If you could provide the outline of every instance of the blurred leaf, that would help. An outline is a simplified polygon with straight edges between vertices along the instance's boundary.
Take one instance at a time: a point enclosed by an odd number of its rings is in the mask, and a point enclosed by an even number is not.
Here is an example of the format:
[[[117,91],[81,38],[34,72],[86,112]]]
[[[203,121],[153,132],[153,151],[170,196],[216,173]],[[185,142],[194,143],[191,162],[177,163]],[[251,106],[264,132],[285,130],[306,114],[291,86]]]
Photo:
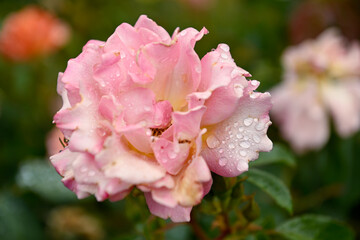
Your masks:
[[[59,202],[76,200],[75,194],[66,188],[61,181],[61,177],[56,171],[49,163],[47,160],[36,160],[24,163],[20,167],[20,169],[17,175],[17,184],[21,187],[29,189],[37,193],[44,198],[54,202]]]
[[[300,217],[292,219],[286,222],[279,226],[276,230],[288,239],[293,240],[350,240],[354,239],[354,236],[351,230],[347,227],[339,222],[335,220],[325,216],[315,215],[305,215]]]
[[[269,152],[263,152],[259,154],[259,158],[256,161],[250,162],[250,166],[254,167],[255,166],[260,166],[277,163],[281,163],[286,165],[290,167],[294,167],[296,166],[296,162],[294,156],[284,145],[280,144],[274,144],[273,149]]]
[[[21,200],[7,193],[2,192],[0,195],[0,240],[21,240],[25,239],[30,240],[34,239],[35,240],[43,239],[41,232],[40,224],[36,220],[35,218]]]
[[[165,239],[168,240],[184,240],[191,239],[192,234],[191,227],[190,229],[189,225],[179,225],[177,226],[172,228],[165,233]]]
[[[258,187],[265,192],[274,199],[277,204],[285,209],[291,214],[292,212],[292,201],[290,193],[288,189],[282,181],[273,175],[258,169],[252,169],[247,172],[248,177],[247,181]]]

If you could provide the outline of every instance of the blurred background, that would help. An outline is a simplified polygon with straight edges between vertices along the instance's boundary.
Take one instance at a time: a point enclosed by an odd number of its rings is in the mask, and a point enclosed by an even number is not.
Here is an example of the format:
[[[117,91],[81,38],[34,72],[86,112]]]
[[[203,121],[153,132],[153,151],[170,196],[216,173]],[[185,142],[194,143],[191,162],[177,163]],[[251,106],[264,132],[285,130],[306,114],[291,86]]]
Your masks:
[[[61,149],[57,133],[52,123],[52,117],[62,104],[56,92],[57,74],[65,70],[68,60],[77,56],[87,41],[91,39],[106,40],[122,22],[134,25],[140,14],[146,14],[171,34],[177,26],[183,29],[191,26],[199,30],[204,26],[210,31],[195,47],[200,57],[221,43],[227,43],[237,65],[249,71],[253,77],[261,82],[259,91],[268,91],[282,80],[283,72],[281,57],[284,50],[309,38],[313,38],[329,27],[336,26],[348,40],[360,40],[360,2],[356,0],[272,0],[101,0],[16,0],[0,0],[0,7],[0,173],[0,239],[142,239],[157,236],[159,228],[164,230],[161,236],[167,239],[195,239],[193,232],[186,224],[167,230],[165,221],[151,217],[141,196],[136,191],[124,200],[115,203],[107,202],[98,203],[93,197],[81,200],[63,186],[58,175],[48,162],[48,157]],[[359,238],[360,228],[360,133],[342,140],[333,130],[329,141],[324,148],[300,155],[294,153],[280,135],[277,127],[274,123],[270,128],[269,137],[296,162],[296,166],[276,164],[262,168],[275,174],[290,187],[294,205],[294,216],[305,213],[315,213],[330,216],[345,222]],[[255,192],[260,206],[261,214],[258,220],[263,226],[275,226],[291,216],[273,204],[269,198],[249,185],[245,185],[245,190],[250,193]],[[212,218],[204,216],[200,221],[204,228],[212,229]],[[14,14],[23,12],[22,17],[15,19]]]

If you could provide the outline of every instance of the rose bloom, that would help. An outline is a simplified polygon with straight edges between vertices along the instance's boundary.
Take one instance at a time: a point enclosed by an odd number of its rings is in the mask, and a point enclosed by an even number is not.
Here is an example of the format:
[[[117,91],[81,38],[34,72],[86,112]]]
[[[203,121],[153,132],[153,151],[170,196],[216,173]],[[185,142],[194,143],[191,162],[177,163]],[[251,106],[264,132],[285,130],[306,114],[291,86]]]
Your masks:
[[[346,137],[358,130],[360,126],[360,49],[359,44],[355,42],[346,47],[345,41],[334,28],[324,31],[316,40],[309,40],[304,42],[298,46],[292,47],[286,50],[283,56],[283,65],[285,69],[284,80],[281,84],[272,91],[274,106],[272,110],[273,115],[284,136],[298,152],[303,152],[310,149],[316,149],[320,148],[325,144],[329,137],[329,124],[328,113],[333,116],[336,130],[341,137]]]
[[[176,222],[190,220],[190,210],[209,192],[212,182],[211,171],[226,177],[236,176],[248,170],[248,162],[257,158],[259,151],[269,151],[272,147],[272,143],[265,134],[270,123],[268,114],[271,107],[270,93],[253,92],[259,85],[258,81],[249,81],[244,77],[251,76],[248,72],[236,66],[230,54],[228,45],[223,44],[200,59],[194,50],[195,43],[208,32],[204,27],[200,32],[190,27],[180,32],[177,28],[172,37],[161,27],[145,16],[141,16],[133,27],[126,23],[121,24],[106,42],[92,40],[87,43],[78,57],[69,61],[65,72],[59,74],[57,91],[62,96],[63,106],[54,117],[54,121],[69,141],[66,149],[51,157],[52,163],[63,178],[63,183],[81,199],[93,193],[99,202],[108,198],[113,201],[121,200],[135,187],[144,192],[149,209],[153,214],[163,218],[169,217]]]
[[[5,56],[5,57],[14,61],[24,61],[38,56],[47,54],[57,49],[62,46],[68,41],[69,35],[69,30],[68,26],[46,11],[34,6],[29,6],[17,12],[11,14],[4,20],[0,34],[0,53]]]

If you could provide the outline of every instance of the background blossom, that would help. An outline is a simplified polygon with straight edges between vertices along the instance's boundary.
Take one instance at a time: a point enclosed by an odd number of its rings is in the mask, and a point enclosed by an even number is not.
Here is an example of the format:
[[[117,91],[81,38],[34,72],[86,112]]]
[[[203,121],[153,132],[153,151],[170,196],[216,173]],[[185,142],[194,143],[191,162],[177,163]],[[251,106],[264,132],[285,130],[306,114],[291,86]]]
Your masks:
[[[326,142],[329,136],[329,126],[328,113],[333,116],[336,129],[340,136],[346,137],[352,134],[358,130],[360,126],[360,47],[358,42],[347,44],[346,42],[335,29],[328,29],[315,40],[308,40],[297,46],[289,48],[283,55],[283,64],[285,68],[284,78],[284,82],[273,90],[274,104],[273,113],[274,117],[278,122],[284,136],[288,140],[297,151],[302,151],[321,148]]]
[[[6,57],[14,61],[24,61],[38,56],[47,54],[63,46],[68,41],[70,33],[69,27],[50,13],[36,6],[29,6],[15,13],[13,13],[7,17],[2,26],[0,33],[0,52]]]

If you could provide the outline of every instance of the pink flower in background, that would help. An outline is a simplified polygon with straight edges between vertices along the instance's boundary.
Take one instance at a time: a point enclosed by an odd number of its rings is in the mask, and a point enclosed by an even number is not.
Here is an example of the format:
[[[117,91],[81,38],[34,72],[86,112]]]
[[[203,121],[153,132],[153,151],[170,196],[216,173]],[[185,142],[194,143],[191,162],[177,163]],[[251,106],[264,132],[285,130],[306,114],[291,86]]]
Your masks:
[[[50,53],[64,45],[68,41],[70,33],[69,27],[50,13],[35,6],[29,6],[17,12],[10,14],[5,20],[2,25],[2,28],[0,32],[0,53],[6,57],[14,61],[24,61],[42,55]]]
[[[274,105],[272,112],[274,117],[282,131],[285,138],[290,142],[294,149],[300,152],[310,149],[317,149],[322,147],[328,139],[329,135],[329,121],[328,116],[329,112],[333,117],[336,129],[340,136],[346,137],[358,130],[360,126],[360,48],[358,43],[353,43],[347,47],[344,40],[335,29],[328,29],[315,40],[309,40],[304,42],[298,46],[289,48],[284,54],[283,59],[283,64],[285,68],[284,83],[272,90]]]
[[[81,198],[94,194],[99,201],[107,199],[114,201],[122,199],[135,187],[144,192],[150,211],[155,215],[165,218],[169,217],[176,222],[190,220],[190,210],[209,192],[212,182],[210,171],[225,176],[237,176],[248,169],[248,162],[257,158],[259,151],[270,151],[273,145],[266,135],[267,128],[271,124],[268,114],[271,107],[270,93],[253,92],[259,86],[259,81],[248,81],[245,77],[251,76],[248,72],[236,66],[231,56],[227,45],[221,43],[217,49],[208,53],[200,60],[194,49],[195,43],[208,32],[204,27],[200,32],[190,27],[180,32],[177,28],[172,36],[154,22],[145,16],[141,16],[134,27],[125,23],[121,24],[106,42],[91,40],[84,46],[83,51],[78,57],[69,61],[66,71],[59,74],[57,91],[63,97],[63,106],[54,117],[54,121],[69,141],[67,147],[61,152],[51,157],[51,161],[63,179],[64,184]]]

